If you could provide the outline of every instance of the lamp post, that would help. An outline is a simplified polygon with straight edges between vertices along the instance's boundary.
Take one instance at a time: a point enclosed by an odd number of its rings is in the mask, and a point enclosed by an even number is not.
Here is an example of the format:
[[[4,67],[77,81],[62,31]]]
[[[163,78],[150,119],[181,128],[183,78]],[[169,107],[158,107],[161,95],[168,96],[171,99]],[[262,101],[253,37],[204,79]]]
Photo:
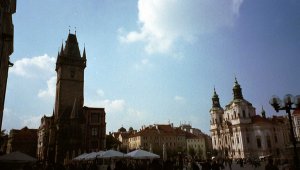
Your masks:
[[[290,128],[291,137],[293,145],[294,155],[294,165],[297,169],[299,166],[299,161],[297,152],[297,148],[296,146],[297,142],[295,136],[292,121],[291,114],[291,110],[296,110],[294,109],[300,108],[300,95],[294,96],[290,94],[287,94],[284,98],[283,102],[276,96],[272,96],[272,97],[269,102],[274,108],[277,111],[275,112],[279,112],[279,110],[285,110],[288,115],[289,122]],[[295,107],[292,106],[295,105]]]

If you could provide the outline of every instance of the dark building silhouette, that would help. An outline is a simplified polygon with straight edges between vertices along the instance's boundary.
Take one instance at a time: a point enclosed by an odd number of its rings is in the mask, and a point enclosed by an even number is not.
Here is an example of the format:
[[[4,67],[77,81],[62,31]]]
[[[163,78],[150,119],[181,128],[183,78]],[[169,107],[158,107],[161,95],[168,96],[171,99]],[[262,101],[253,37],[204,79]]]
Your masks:
[[[16,11],[16,0],[1,0],[0,3],[0,131],[1,131],[3,115],[5,98],[7,81],[8,73],[8,68],[13,65],[9,60],[10,56],[13,52],[13,47],[14,27],[12,21],[12,16]]]
[[[92,108],[84,106],[84,72],[86,65],[86,54],[85,47],[81,56],[76,36],[77,35],[69,33],[65,46],[62,45],[61,49],[57,56],[56,69],[57,75],[55,104],[54,108],[53,115],[49,117],[44,116],[41,121],[41,125],[39,129],[38,158],[41,159],[59,163],[63,163],[66,160],[71,159],[76,156],[85,151],[87,152],[91,151],[102,150],[105,148],[105,135],[106,131],[105,112],[104,108]]]
[[[37,143],[37,129],[30,129],[26,127],[23,128],[19,130],[18,129],[14,129],[10,130],[10,135],[9,133],[8,139],[6,151],[7,154],[12,152],[19,151],[23,153],[25,153],[33,157],[36,157]]]

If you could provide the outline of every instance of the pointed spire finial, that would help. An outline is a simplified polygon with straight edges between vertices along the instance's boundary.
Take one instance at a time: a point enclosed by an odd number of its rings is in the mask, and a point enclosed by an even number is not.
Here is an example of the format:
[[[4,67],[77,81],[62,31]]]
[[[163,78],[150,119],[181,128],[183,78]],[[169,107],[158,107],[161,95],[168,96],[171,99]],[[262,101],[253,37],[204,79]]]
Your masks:
[[[235,84],[238,84],[237,78],[235,74]]]
[[[62,56],[63,52],[63,41],[62,44],[60,53]]]
[[[75,28],[75,36],[76,34],[76,26]]]
[[[84,47],[82,58],[86,59],[86,55],[85,44]]]

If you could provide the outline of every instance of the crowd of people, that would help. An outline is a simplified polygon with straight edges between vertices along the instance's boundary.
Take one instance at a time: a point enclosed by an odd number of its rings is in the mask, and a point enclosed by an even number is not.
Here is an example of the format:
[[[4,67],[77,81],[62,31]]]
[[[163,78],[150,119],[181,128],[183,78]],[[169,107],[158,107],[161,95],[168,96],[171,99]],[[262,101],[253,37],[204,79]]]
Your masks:
[[[71,161],[65,165],[43,162],[30,163],[22,165],[23,166],[16,169],[31,170],[222,170],[226,168],[226,170],[232,170],[232,166],[234,162],[235,170],[238,166],[238,168],[243,169],[246,163],[248,168],[250,166],[254,169],[262,165],[256,161],[241,159],[234,160],[230,159],[219,159],[215,158],[203,160],[188,158],[190,157],[181,157],[172,157],[166,160],[158,159],[132,159],[128,158],[116,159],[97,159],[89,161]],[[268,170],[279,170],[279,161],[272,158],[267,159],[263,165],[263,169]],[[280,169],[289,170],[291,169],[291,166],[280,166]],[[1,165],[1,169],[5,170],[6,168]]]

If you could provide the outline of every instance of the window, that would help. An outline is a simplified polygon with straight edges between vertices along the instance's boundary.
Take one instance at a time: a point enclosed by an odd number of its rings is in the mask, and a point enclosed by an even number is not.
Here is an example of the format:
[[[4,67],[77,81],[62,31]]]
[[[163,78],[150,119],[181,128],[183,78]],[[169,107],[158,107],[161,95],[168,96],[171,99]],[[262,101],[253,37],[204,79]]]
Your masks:
[[[267,138],[267,144],[268,148],[271,148],[271,141],[270,136],[265,137]]]
[[[92,128],[92,133],[91,131],[92,136],[98,136],[98,128]]]
[[[243,118],[247,117],[246,116],[245,110],[242,111]]]
[[[247,143],[251,143],[250,142],[249,136],[246,137]]]
[[[275,133],[274,140],[276,144],[278,141],[277,135]]]
[[[236,134],[237,142],[238,144],[239,142],[239,138]]]
[[[257,139],[257,148],[261,148],[261,141],[260,137],[257,137],[256,141]]]
[[[97,147],[98,149],[98,141],[93,141],[91,142],[92,148],[96,149]]]
[[[99,123],[100,121],[100,113],[91,113],[91,123]]]

